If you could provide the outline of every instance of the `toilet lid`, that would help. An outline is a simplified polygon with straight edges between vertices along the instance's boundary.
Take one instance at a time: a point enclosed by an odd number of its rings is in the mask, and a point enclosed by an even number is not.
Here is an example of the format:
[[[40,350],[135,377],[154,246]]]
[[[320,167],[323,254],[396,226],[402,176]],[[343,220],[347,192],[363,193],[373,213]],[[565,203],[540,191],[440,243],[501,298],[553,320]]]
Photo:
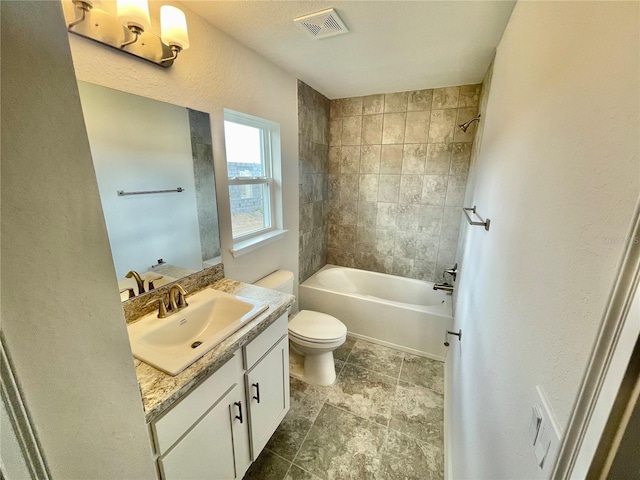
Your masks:
[[[347,334],[347,327],[339,320],[332,316],[318,312],[313,311],[301,310],[288,324],[289,332],[295,336],[313,341],[329,341],[338,339]]]

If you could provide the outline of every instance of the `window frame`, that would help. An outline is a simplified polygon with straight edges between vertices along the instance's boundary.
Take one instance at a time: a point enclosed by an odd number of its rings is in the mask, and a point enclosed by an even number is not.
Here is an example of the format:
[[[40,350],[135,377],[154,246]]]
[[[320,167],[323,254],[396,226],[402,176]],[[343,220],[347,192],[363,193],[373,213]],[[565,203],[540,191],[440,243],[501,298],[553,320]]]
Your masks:
[[[275,122],[225,108],[224,113],[224,123],[229,122],[256,128],[260,131],[260,152],[263,170],[263,176],[239,176],[229,177],[227,168],[228,192],[230,201],[229,210],[231,220],[231,232],[233,247],[230,251],[235,258],[266,243],[277,240],[283,236],[286,230],[282,230],[282,210],[281,189],[278,188],[281,176],[280,143],[280,125]],[[235,236],[233,229],[233,215],[230,190],[232,186],[247,186],[262,185],[264,216],[265,224],[268,219],[268,226]],[[225,151],[226,149],[226,130],[225,132]],[[228,168],[228,157],[226,159]]]

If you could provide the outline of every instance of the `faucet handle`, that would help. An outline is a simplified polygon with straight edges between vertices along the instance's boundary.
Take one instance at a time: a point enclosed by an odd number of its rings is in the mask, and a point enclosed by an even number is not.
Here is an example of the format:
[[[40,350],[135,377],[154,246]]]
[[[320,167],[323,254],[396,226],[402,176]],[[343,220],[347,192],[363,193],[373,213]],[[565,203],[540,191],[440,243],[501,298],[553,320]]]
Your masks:
[[[449,275],[451,276],[453,281],[455,281],[457,276],[457,271],[458,265],[456,262],[453,267],[448,269],[445,269],[443,272],[443,279],[444,281],[444,276],[448,274]]]
[[[163,275],[156,275],[158,276],[150,277],[152,278],[147,277],[148,287],[149,292],[155,288],[154,283],[154,282],[159,280],[163,278]]]
[[[131,287],[126,287],[119,290],[119,293],[123,293],[127,291],[128,291],[128,298],[130,299],[136,297],[134,289]]]
[[[156,299],[151,301],[146,304],[146,306],[157,303],[159,308],[157,317],[160,318],[165,318],[167,315],[167,309],[165,304],[162,298],[158,298]]]

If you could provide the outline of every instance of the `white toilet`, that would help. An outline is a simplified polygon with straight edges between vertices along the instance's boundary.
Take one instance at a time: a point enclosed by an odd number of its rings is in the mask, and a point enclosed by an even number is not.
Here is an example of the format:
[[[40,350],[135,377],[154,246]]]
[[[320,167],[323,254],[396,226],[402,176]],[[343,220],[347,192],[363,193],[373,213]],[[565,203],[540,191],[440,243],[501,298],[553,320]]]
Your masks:
[[[303,310],[290,319],[288,327],[290,346],[293,351],[291,374],[308,383],[322,386],[331,385],[335,380],[336,376],[333,351],[342,345],[346,340],[347,328],[341,321],[332,316],[314,311]],[[292,272],[279,270],[259,280],[255,285],[280,291],[289,294],[293,294],[293,283],[294,277]],[[299,364],[297,369],[295,354],[303,356],[303,365]]]

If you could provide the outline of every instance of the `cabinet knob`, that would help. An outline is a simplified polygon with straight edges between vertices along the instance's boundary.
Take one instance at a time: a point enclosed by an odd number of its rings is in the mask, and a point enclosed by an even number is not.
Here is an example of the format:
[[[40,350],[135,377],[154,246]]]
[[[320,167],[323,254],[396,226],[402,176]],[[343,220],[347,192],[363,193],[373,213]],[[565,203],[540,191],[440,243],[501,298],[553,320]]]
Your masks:
[[[241,402],[240,402],[234,402],[234,406],[235,405],[238,407],[239,411],[239,415],[236,415],[235,418],[239,420],[242,425],[243,421],[242,404]]]
[[[252,398],[256,400],[259,405],[260,401],[260,394],[259,383],[255,383],[251,385],[256,388],[256,395],[252,397]]]

